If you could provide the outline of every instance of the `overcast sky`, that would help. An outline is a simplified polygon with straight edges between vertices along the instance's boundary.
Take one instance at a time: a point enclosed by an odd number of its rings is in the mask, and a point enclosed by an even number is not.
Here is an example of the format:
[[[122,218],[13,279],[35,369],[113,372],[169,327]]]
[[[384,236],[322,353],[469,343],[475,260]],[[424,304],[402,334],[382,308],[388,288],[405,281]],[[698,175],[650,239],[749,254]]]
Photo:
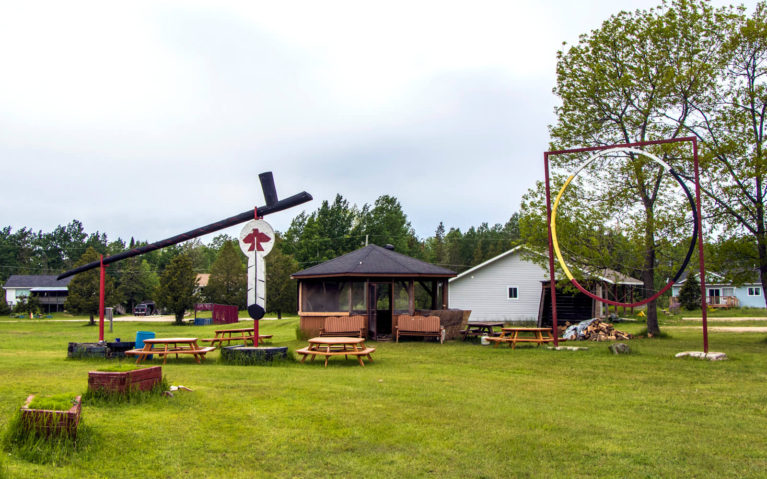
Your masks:
[[[315,201],[265,218],[282,232],[303,208],[310,212],[339,193],[359,206],[385,194],[397,196],[419,237],[431,236],[439,223],[463,229],[482,223],[505,223],[518,208],[522,194],[543,176],[542,153],[549,143],[547,126],[553,122],[556,51],[622,9],[648,8],[661,2],[623,0],[539,1],[325,2],[194,2],[3,2],[0,10],[0,159],[2,166],[2,225],[48,230],[77,218],[89,232],[98,230],[110,236],[155,241],[264,204],[257,173],[272,170],[280,198],[307,190]],[[240,226],[225,231],[238,236]]]

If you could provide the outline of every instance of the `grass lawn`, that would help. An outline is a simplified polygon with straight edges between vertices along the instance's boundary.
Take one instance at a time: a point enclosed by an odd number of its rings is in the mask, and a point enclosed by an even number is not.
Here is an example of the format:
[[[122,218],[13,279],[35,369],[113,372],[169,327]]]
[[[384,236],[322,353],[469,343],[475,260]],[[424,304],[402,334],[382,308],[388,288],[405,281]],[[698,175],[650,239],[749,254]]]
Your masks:
[[[433,342],[375,343],[374,361],[361,368],[356,361],[332,358],[326,370],[319,360],[314,363],[283,362],[270,366],[233,366],[220,363],[216,351],[200,366],[192,358],[169,359],[163,370],[170,384],[192,388],[171,398],[156,397],[137,404],[84,403],[78,449],[64,465],[39,465],[2,453],[0,473],[12,477],[97,478],[108,477],[383,477],[765,477],[767,466],[767,333],[711,333],[711,351],[726,351],[731,360],[719,362],[672,358],[676,352],[702,349],[700,331],[670,331],[670,338],[631,340],[635,355],[610,356],[605,343],[587,343],[589,351],[551,351],[522,346],[515,350],[454,341],[441,345]],[[67,342],[97,340],[97,328],[71,322],[0,322],[0,427],[4,427],[30,393],[85,392],[88,372],[114,363],[103,360],[66,360]],[[117,322],[109,337],[133,338],[137,330],[155,331],[158,336],[211,337],[216,326],[193,327],[156,323]],[[261,322],[262,332],[275,335],[272,344],[289,346],[291,352],[307,343],[295,340],[296,319]],[[634,333],[643,327],[642,323],[617,324],[616,328]]]

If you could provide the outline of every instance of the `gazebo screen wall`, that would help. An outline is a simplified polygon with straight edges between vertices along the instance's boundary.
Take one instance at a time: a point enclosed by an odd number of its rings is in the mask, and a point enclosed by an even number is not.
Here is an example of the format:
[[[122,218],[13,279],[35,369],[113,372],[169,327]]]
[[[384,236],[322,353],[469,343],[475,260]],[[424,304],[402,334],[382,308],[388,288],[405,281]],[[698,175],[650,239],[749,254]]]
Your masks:
[[[365,329],[367,330],[367,283],[393,283],[393,298],[392,327],[396,326],[399,315],[419,311],[437,311],[446,308],[446,299],[443,294],[447,283],[447,279],[372,277],[368,278],[323,278],[299,280],[299,311],[302,334],[314,337],[324,327],[325,317],[344,315],[365,315]],[[413,298],[412,309],[410,302],[410,286],[413,281]],[[389,308],[387,304],[380,309]]]
[[[329,279],[317,281],[304,281],[300,282],[301,294],[300,312],[312,313],[331,312],[366,313],[366,290],[364,281],[353,281]]]

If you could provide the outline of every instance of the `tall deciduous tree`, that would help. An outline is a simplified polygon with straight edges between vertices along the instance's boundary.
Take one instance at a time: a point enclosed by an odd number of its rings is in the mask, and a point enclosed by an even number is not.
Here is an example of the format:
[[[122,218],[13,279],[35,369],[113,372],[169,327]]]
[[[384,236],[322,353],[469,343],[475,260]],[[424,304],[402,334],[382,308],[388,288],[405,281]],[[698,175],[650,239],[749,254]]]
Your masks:
[[[703,95],[687,97],[685,105],[692,113],[692,121],[684,126],[701,140],[702,168],[705,179],[701,185],[706,197],[710,200],[707,209],[717,216],[718,227],[712,232],[738,238],[749,237],[757,252],[756,265],[763,288],[767,288],[767,229],[765,225],[765,204],[767,196],[767,160],[764,144],[765,123],[767,119],[767,4],[760,2],[750,17],[740,10],[736,14],[721,12],[719,26],[727,37],[716,63],[718,69],[717,86]]]
[[[713,10],[706,1],[673,0],[656,9],[619,13],[606,20],[600,28],[581,36],[579,42],[558,54],[556,94],[562,102],[556,109],[557,123],[550,129],[554,148],[586,145],[597,146],[680,137],[685,135],[691,112],[685,99],[698,96],[716,87],[716,58],[723,42]],[[628,161],[598,164],[594,168],[610,169],[595,173],[608,185],[599,198],[613,213],[606,225],[615,234],[623,234],[641,243],[641,279],[648,295],[656,288],[657,246],[666,221],[681,222],[670,210],[664,210],[672,183],[663,169],[657,168],[642,157],[631,155]],[[567,212],[573,215],[593,204],[594,192],[584,188],[580,204],[572,202]],[[557,156],[552,158],[554,167],[571,171],[584,157]],[[649,335],[659,333],[655,302],[648,304],[647,325]],[[680,154],[667,148],[656,148],[654,152],[670,163]],[[596,212],[593,208],[589,211],[608,219],[604,211]],[[585,220],[593,220],[596,216],[580,213]],[[588,238],[583,238],[583,251],[587,251]],[[624,217],[616,221],[621,209],[626,212]]]
[[[247,300],[247,284],[246,269],[241,259],[243,255],[233,241],[227,241],[222,245],[212,266],[209,280],[204,292],[208,301],[221,304],[236,305],[240,309],[245,309]]]
[[[194,271],[191,259],[185,254],[179,254],[173,258],[161,274],[159,285],[156,296],[157,301],[161,307],[171,311],[175,316],[175,321],[177,325],[183,324],[183,317],[186,310],[192,308],[196,300],[197,277]]]
[[[98,268],[75,275],[68,286],[68,295],[65,304],[65,308],[70,312],[90,315],[90,325],[95,325],[94,316],[99,312],[100,278],[99,279],[100,272]],[[89,247],[76,263],[74,266],[77,267],[99,260],[99,256],[94,248]],[[105,276],[105,304],[108,305],[113,302],[114,284],[112,277]]]

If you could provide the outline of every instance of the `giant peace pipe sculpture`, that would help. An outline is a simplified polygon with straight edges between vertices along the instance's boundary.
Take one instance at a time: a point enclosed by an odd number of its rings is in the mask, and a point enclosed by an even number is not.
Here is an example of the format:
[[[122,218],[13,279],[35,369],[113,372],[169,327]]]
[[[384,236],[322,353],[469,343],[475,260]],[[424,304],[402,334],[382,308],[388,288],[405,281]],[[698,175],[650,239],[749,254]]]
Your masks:
[[[260,217],[287,209],[309,201],[313,199],[311,195],[305,191],[284,199],[278,200],[272,173],[267,172],[258,174],[267,206],[258,207],[254,210],[250,210],[211,224],[147,245],[129,250],[102,259],[105,265],[179,243],[254,219],[254,215]],[[102,261],[96,261],[60,274],[57,279],[68,277],[101,266]]]

